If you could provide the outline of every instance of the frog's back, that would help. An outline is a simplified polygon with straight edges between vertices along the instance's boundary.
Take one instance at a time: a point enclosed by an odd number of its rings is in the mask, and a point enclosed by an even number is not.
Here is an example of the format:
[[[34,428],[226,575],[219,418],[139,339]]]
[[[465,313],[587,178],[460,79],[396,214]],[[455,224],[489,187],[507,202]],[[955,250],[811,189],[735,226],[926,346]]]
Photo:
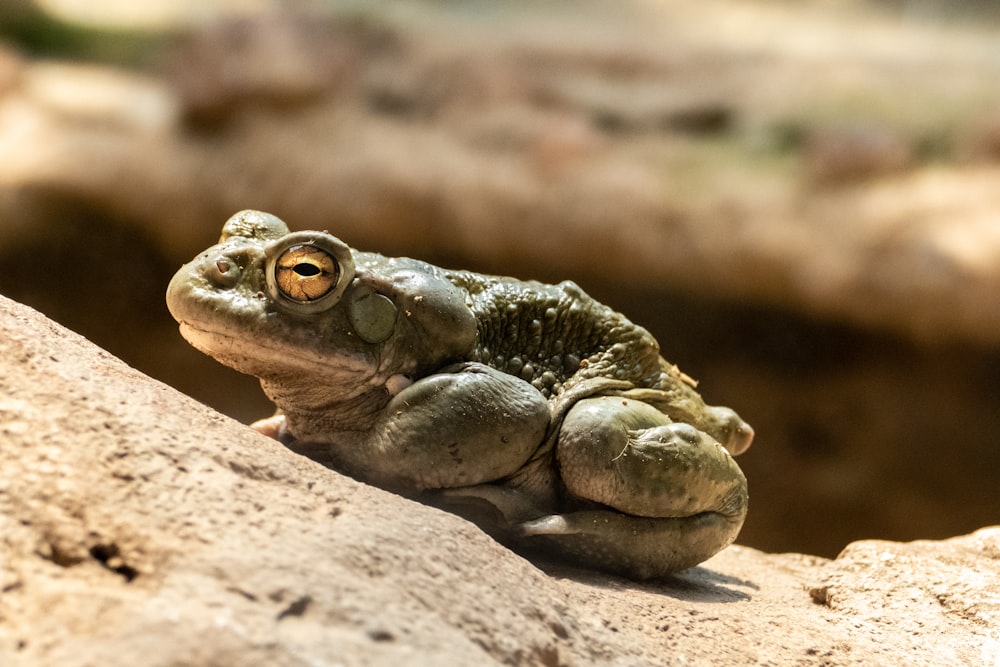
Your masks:
[[[449,272],[448,279],[467,291],[478,322],[478,343],[471,359],[528,381],[547,397],[556,397],[579,381],[594,377],[606,377],[627,381],[638,387],[655,387],[661,382],[662,362],[657,343],[650,333],[614,310],[594,300],[572,281],[565,281],[556,285],[462,272]]]

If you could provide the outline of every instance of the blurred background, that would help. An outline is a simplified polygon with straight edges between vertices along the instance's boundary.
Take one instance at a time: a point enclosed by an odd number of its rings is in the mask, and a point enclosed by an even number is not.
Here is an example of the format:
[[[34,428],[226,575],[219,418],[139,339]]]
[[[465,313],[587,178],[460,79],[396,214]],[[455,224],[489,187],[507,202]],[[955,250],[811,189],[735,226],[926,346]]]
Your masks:
[[[655,333],[665,356],[697,379],[706,401],[732,406],[757,429],[757,441],[740,462],[751,483],[751,513],[739,542],[771,551],[801,551],[833,557],[851,539],[937,539],[1000,521],[1000,10],[993,0],[829,0],[417,1],[353,2],[0,0],[0,293],[33,306],[155,377],[246,423],[272,411],[255,380],[227,370],[185,344],[164,306],[165,285],[178,266],[214,242],[227,216],[245,207],[273,211],[296,229],[326,229],[358,248],[425,259],[442,265],[551,281],[570,279]]]

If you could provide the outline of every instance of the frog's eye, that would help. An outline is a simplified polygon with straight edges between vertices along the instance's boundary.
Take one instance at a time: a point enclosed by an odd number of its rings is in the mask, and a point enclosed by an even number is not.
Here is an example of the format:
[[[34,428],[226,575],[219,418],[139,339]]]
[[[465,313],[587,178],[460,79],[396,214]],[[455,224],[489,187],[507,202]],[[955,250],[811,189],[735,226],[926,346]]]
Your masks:
[[[277,258],[274,269],[274,280],[280,292],[286,297],[294,301],[304,303],[316,301],[335,289],[338,283],[340,268],[336,260],[325,251],[314,246],[298,245],[287,249]]]
[[[354,270],[350,249],[338,239],[327,234],[315,232],[298,232],[284,237],[267,249],[266,279],[269,295],[274,302],[290,312],[305,313],[314,313],[330,308],[337,302],[352,279]]]

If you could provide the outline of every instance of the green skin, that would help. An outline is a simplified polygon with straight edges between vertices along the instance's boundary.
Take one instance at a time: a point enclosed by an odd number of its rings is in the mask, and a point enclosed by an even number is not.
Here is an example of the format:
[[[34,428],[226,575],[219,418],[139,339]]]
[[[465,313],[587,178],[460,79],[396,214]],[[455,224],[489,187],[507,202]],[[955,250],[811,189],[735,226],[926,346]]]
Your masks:
[[[443,269],[420,261],[352,250],[327,232],[290,232],[284,223],[270,214],[244,210],[226,222],[220,242],[181,268],[168,286],[167,303],[185,338],[198,349],[241,372],[257,376],[280,412],[255,426],[357,478],[461,513],[507,542],[555,553],[576,563],[639,578],[663,576],[705,560],[735,540],[747,511],[746,479],[732,457],[749,447],[754,431],[729,408],[707,406],[693,388],[693,382],[660,356],[657,343],[647,331],[591,298],[571,282],[552,285]],[[339,269],[308,297],[285,291],[279,277],[282,252],[303,246],[333,257]],[[316,271],[297,263],[287,275],[307,283]]]

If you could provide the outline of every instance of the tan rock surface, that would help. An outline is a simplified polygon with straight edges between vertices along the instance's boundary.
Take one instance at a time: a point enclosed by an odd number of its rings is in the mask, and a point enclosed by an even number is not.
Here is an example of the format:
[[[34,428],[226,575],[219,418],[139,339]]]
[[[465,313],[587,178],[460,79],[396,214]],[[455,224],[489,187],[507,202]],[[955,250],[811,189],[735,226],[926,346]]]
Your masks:
[[[502,547],[459,518],[361,484],[315,464],[143,375],[25,306],[0,297],[0,662],[10,667],[42,665],[392,665],[409,664],[628,665],[890,665],[995,664],[1000,657],[1000,528],[942,542],[853,544],[837,561],[791,554],[771,555],[737,546],[670,580],[645,585],[545,563],[539,568]]]

